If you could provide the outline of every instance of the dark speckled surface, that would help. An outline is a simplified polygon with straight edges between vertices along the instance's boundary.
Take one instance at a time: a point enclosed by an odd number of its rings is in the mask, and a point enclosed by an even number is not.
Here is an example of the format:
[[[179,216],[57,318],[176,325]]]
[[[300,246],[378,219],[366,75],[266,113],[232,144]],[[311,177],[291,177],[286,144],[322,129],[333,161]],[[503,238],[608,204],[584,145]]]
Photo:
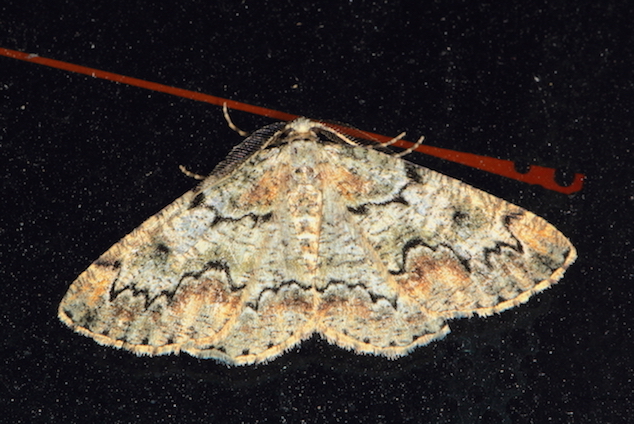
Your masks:
[[[267,365],[236,368],[183,355],[147,359],[100,345],[67,329],[56,318],[56,306],[74,278],[113,243],[195,184],[177,169],[182,164],[197,173],[208,173],[241,139],[225,125],[219,107],[0,57],[0,164],[3,210],[0,215],[0,359],[0,421],[15,423],[235,423],[393,423],[627,423],[634,412],[632,343],[633,287],[632,209],[634,200],[632,161],[633,110],[631,6],[626,2],[404,2],[316,2],[226,1],[214,2],[179,2],[161,7],[155,2],[4,2],[0,7],[0,46],[306,116],[346,122],[358,128],[392,136],[406,130],[413,140],[423,133],[431,145],[561,169],[562,182],[578,171],[588,176],[582,192],[568,196],[414,153],[408,159],[465,181],[543,216],[571,238],[580,256],[561,282],[522,306],[489,318],[453,321],[450,336],[396,361],[352,354],[314,338]],[[232,118],[241,128],[256,129],[272,120],[235,111]]]

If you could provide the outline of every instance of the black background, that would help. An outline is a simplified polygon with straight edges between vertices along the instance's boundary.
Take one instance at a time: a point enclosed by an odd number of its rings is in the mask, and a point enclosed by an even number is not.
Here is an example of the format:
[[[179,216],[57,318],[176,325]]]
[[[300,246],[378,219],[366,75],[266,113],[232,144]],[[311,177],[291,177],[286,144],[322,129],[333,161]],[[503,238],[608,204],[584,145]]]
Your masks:
[[[0,359],[0,421],[16,423],[64,422],[151,423],[312,423],[357,422],[380,423],[634,423],[632,316],[632,215],[633,45],[631,1],[495,1],[341,1],[337,2],[241,1],[117,2],[63,2],[47,0],[0,7],[0,46],[310,117],[332,119],[391,136],[407,130],[410,140],[426,134],[426,144],[561,169],[559,181],[569,181],[574,171],[588,175],[584,189],[572,197],[415,153],[407,159],[460,179],[541,215],[567,235],[578,248],[579,258],[561,282],[524,305],[489,318],[452,321],[452,334],[397,361],[353,354],[314,337],[269,364],[234,368],[185,355],[149,358],[102,346],[67,329],[56,317],[56,307],[73,279],[108,247],[195,184],[178,170],[180,163],[197,173],[208,173],[241,138],[227,128],[218,107],[0,56],[0,164],[3,211],[0,215]],[[272,120],[236,111],[231,116],[240,127],[253,130]]]

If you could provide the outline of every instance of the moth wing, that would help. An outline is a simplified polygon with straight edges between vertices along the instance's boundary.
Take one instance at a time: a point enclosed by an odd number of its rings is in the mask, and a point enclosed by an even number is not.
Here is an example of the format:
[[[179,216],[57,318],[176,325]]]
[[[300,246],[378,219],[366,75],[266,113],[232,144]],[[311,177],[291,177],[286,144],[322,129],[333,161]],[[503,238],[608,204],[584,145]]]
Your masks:
[[[220,179],[211,177],[152,217],[109,249],[75,280],[59,306],[59,318],[76,331],[103,344],[127,349],[139,354],[156,355],[182,351],[201,357],[214,358],[237,364],[259,362],[273,358],[312,333],[313,294],[295,282],[284,283],[288,252],[280,248],[285,231],[280,228],[280,220],[272,214],[276,199],[271,180],[277,181],[266,157],[272,152],[262,152],[262,157],[252,159],[259,163],[258,167],[239,167]]]
[[[395,157],[367,149],[355,148],[351,155],[344,148],[337,151],[340,166],[329,171],[333,201],[324,213],[325,226],[322,241],[325,269],[318,329],[329,341],[348,348],[392,357],[406,354],[417,345],[423,345],[448,333],[447,319],[475,314],[487,315],[504,310],[528,300],[531,295],[548,287],[559,279],[576,257],[576,251],[568,239],[546,221],[519,207],[454,179]],[[348,187],[343,181],[354,181],[354,187]],[[366,167],[357,166],[359,159]]]
[[[427,309],[445,318],[474,315],[487,316],[526,302],[532,295],[549,287],[560,279],[577,256],[575,247],[560,231],[543,219],[524,209],[459,181],[423,167],[409,164],[411,182],[403,192],[403,197],[410,205],[409,212],[402,218],[408,223],[396,238],[418,226],[417,235],[401,248],[402,256],[391,271],[400,289]]]

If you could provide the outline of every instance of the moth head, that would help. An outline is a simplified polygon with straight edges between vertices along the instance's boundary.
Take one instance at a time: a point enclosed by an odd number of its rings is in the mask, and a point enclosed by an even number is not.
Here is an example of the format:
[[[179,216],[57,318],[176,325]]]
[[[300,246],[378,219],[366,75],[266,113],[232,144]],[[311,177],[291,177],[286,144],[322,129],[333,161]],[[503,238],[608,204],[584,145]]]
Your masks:
[[[347,144],[354,145],[360,145],[356,141],[333,128],[320,122],[313,121],[304,117],[300,117],[286,124],[284,128],[277,136],[277,141],[271,144],[287,143],[297,141],[311,141],[325,143]]]
[[[291,133],[289,134],[297,133],[299,134],[313,132],[313,128],[322,126],[320,124],[312,121],[304,117],[300,117],[290,122],[286,125],[286,129]]]
[[[280,142],[287,143],[298,141],[318,141],[318,135],[322,126],[322,125],[303,117],[300,117],[286,124],[286,125],[280,135]]]

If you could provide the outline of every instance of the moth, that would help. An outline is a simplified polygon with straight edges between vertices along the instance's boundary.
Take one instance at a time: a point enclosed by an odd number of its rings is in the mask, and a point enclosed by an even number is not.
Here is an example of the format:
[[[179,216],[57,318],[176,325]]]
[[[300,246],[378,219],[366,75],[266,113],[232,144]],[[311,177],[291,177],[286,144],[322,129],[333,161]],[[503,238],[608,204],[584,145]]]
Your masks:
[[[535,214],[449,177],[402,159],[379,146],[367,146],[325,124],[301,118],[288,123],[277,123],[261,128],[236,147],[199,186],[183,195],[110,248],[74,281],[59,306],[59,318],[68,326],[102,344],[126,349],[140,355],[160,355],[183,351],[197,357],[212,358],[232,364],[249,364],[269,361],[317,332],[332,344],[358,352],[396,358],[449,333],[448,320],[473,315],[486,316],[516,306],[559,280],[576,258],[575,247],[557,229]]]

